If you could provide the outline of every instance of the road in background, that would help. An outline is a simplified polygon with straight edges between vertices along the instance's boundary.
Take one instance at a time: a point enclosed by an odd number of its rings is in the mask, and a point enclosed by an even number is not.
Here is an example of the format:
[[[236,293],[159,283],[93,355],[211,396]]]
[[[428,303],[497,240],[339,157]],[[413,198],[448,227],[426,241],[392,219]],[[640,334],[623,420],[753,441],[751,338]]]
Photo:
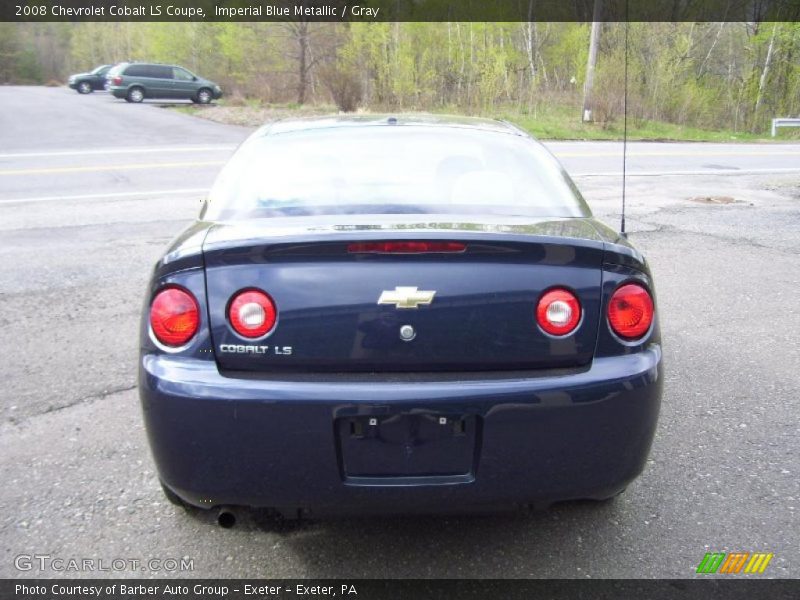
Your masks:
[[[134,105],[103,93],[81,96],[68,89],[35,87],[2,87],[0,91],[0,128],[3,144],[0,158],[0,202],[102,199],[141,196],[203,195],[210,186],[217,171],[252,129],[222,125],[175,112],[154,104]],[[765,145],[631,142],[628,146],[628,173],[632,176],[720,174],[800,173],[800,144]],[[576,179],[601,176],[619,178],[622,170],[622,144],[615,142],[547,142],[548,146]]]
[[[800,577],[799,507],[800,433],[797,417],[800,314],[795,297],[800,284],[800,145],[630,144],[629,225],[632,241],[647,253],[655,274],[665,347],[666,388],[659,430],[646,472],[617,500],[608,504],[568,503],[538,515],[471,518],[374,519],[319,522],[274,531],[272,524],[249,517],[233,531],[213,526],[211,515],[188,515],[166,503],[161,494],[144,435],[136,390],[137,326],[150,270],[169,240],[196,215],[201,192],[209,187],[220,165],[250,130],[207,122],[151,105],[130,105],[99,93],[86,97],[64,89],[0,87],[0,320],[4,347],[0,370],[0,502],[6,509],[0,519],[0,576],[53,576],[59,573],[14,570],[13,557],[27,552],[66,557],[194,558],[194,576],[255,577],[690,577],[706,551],[760,551],[776,553],[767,575]],[[548,144],[574,175],[596,214],[616,225],[620,206],[619,143],[560,142]],[[156,572],[99,573],[150,577]]]
[[[37,201],[118,198],[157,194],[161,197],[176,195],[202,196],[212,183],[216,172],[250,130],[240,127],[220,125],[198,119],[153,104],[133,105],[102,92],[82,96],[68,89],[35,87],[0,87],[0,135],[2,142],[0,153],[0,203],[20,200]]]

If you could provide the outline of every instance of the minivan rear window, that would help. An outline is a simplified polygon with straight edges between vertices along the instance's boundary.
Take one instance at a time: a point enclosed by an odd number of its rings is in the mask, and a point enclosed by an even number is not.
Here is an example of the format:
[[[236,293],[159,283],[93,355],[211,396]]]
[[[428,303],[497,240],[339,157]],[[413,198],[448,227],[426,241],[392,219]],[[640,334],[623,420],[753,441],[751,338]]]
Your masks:
[[[167,79],[172,79],[172,71],[171,67],[156,65],[137,64],[135,65],[130,65],[125,71],[125,76],[134,76]]]
[[[136,76],[149,77],[148,66],[146,65],[130,65],[125,71],[124,76]]]
[[[106,77],[111,77],[122,74],[128,65],[127,63],[123,63],[113,66],[108,72]]]

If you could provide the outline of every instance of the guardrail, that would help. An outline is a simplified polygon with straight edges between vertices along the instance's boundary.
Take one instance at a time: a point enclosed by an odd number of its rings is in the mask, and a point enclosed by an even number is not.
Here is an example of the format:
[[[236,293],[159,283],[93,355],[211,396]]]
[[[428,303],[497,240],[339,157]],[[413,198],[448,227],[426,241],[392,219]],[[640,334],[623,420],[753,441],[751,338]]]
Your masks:
[[[776,118],[772,119],[771,132],[771,136],[774,137],[776,136],[776,131],[778,127],[800,127],[800,118]]]

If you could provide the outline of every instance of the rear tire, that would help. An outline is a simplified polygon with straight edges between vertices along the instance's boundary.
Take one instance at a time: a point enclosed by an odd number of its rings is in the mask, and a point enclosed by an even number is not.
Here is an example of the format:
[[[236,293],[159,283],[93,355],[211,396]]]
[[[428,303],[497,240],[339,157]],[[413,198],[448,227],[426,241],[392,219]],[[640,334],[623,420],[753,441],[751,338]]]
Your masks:
[[[88,94],[93,92],[92,86],[88,81],[83,81],[77,85],[76,89],[79,94]]]
[[[134,86],[127,91],[126,97],[126,101],[134,103],[141,103],[145,96],[143,88],[138,86]]]
[[[625,492],[627,488],[627,486],[609,496],[602,498],[594,499],[593,502],[602,505],[607,504],[611,504]]]
[[[160,482],[161,487],[164,494],[168,501],[172,504],[179,507],[186,509],[188,508],[185,502],[176,494],[162,482]]]
[[[213,95],[211,90],[207,88],[201,88],[197,93],[193,100],[199,104],[209,104],[213,98]]]

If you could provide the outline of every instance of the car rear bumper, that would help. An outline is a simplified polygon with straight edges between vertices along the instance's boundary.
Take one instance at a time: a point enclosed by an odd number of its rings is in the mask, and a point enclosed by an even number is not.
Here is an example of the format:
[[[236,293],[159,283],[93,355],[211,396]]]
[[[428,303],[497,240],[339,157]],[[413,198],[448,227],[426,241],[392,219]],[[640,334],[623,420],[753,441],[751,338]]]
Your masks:
[[[126,96],[128,91],[126,87],[106,85],[106,90],[117,98],[124,99]]]
[[[422,380],[393,375],[392,380],[320,375],[269,380],[224,377],[212,361],[188,360],[166,355],[142,355],[140,367],[140,393],[148,435],[161,480],[188,503],[201,507],[239,505],[273,508],[291,514],[300,509],[314,513],[402,513],[494,510],[578,498],[604,499],[619,492],[642,471],[656,429],[663,379],[660,345],[653,344],[640,353],[595,359],[590,368],[569,374],[444,377]],[[429,415],[439,419],[468,419],[474,439],[468,466],[455,473],[416,473],[411,476],[350,476],[343,453],[354,452],[341,423],[348,419],[385,419],[398,415]],[[412,465],[417,453],[424,455],[425,447],[400,443]],[[384,446],[363,446],[364,450],[383,450]]]

